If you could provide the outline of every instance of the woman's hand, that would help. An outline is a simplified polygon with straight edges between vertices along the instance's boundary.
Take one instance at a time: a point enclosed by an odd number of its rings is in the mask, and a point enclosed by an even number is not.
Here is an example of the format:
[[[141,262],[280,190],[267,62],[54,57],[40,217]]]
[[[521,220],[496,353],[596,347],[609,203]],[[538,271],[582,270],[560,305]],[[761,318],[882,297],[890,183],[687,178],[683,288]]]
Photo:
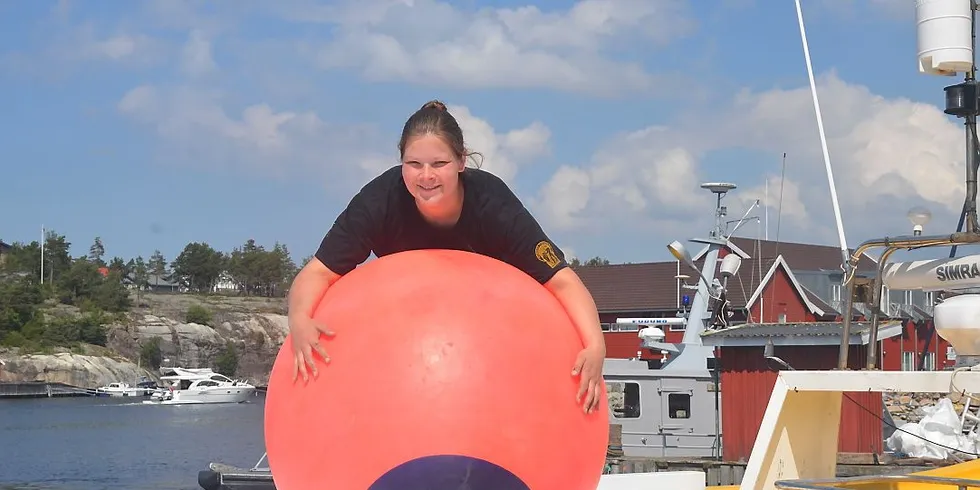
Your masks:
[[[604,345],[600,344],[587,347],[580,351],[574,365],[572,373],[573,376],[580,375],[580,387],[575,400],[582,403],[585,414],[596,411],[601,400],[601,390],[604,389],[602,374],[602,369],[605,356]]]
[[[327,364],[330,360],[325,349],[320,343],[321,333],[328,337],[333,337],[335,333],[322,324],[305,315],[298,314],[289,316],[289,327],[294,357],[293,382],[297,379],[297,374],[301,374],[305,383],[309,381],[307,366],[315,378],[318,374],[313,354],[315,350]]]

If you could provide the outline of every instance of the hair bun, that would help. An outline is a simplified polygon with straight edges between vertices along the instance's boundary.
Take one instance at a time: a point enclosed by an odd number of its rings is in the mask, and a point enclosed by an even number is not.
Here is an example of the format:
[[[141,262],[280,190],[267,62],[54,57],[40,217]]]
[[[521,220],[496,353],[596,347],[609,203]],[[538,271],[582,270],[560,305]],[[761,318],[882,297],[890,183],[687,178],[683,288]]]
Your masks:
[[[449,112],[445,104],[438,100],[431,100],[423,105],[421,109],[423,110],[432,109],[443,112]]]

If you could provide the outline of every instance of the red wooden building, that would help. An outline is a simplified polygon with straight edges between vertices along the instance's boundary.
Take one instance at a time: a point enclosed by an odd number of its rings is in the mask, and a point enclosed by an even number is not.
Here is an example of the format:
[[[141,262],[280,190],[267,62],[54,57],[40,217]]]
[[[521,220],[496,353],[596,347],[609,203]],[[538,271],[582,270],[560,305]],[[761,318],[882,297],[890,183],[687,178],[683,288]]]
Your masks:
[[[792,324],[747,324],[706,333],[703,337],[704,344],[715,346],[720,351],[721,365],[720,376],[723,436],[722,448],[725,461],[747,461],[750,455],[772,392],[778,370],[787,369],[786,365],[798,370],[829,370],[837,367],[842,325],[836,321]],[[880,392],[846,393],[842,402],[839,435],[839,451],[845,452],[881,454],[883,448],[882,399]],[[848,364],[851,369],[862,369],[867,361],[870,323],[852,323]],[[891,338],[900,334],[901,322],[895,322],[893,326],[883,325],[879,332],[879,338]],[[775,359],[765,357],[764,350],[767,343],[771,343]]]
[[[836,369],[840,343],[842,291],[839,249],[835,247],[734,238],[721,255],[734,252],[743,258],[739,273],[729,281],[728,296],[735,314],[730,328],[708,332],[701,337],[707,345],[715,345],[721,368],[723,448],[725,460],[736,461],[748,458],[781,365],[763,355],[766,342],[772,342],[775,355],[796,369]],[[620,317],[675,317],[682,304],[681,295],[694,293],[681,287],[680,274],[697,275],[673,261],[668,262],[582,267],[576,269],[595,298],[602,322],[606,322],[607,357],[630,358],[658,358],[660,353],[642,350],[635,326],[611,325]],[[921,293],[888,291],[882,306],[886,314],[877,342],[879,368],[890,370],[943,369],[956,361],[948,354],[948,343],[938,337],[932,327],[931,308],[933,297]],[[841,452],[880,453],[883,445],[881,394],[850,393],[843,399],[839,446]],[[862,306],[857,306],[850,343],[849,365],[854,369],[865,367],[869,346],[866,320],[871,312]],[[858,273],[868,276],[875,273],[878,265],[869,257],[859,261]],[[667,342],[681,342],[684,330],[682,326],[664,327]],[[705,251],[693,257],[700,268]]]
[[[841,290],[840,249],[830,246],[766,241],[735,237],[720,254],[735,253],[741,256],[742,264],[738,274],[729,281],[728,297],[735,314],[732,323],[773,323],[786,324],[840,321]],[[608,357],[655,359],[660,357],[659,352],[642,349],[635,325],[612,325],[619,317],[675,317],[682,306],[682,295],[694,293],[682,287],[681,273],[696,277],[694,273],[676,261],[598,266],[579,266],[576,270],[594,297],[605,327]],[[880,341],[878,358],[882,369],[895,370],[943,369],[955,363],[947,342],[937,336],[931,324],[931,294],[894,292],[888,294],[898,302],[885,302],[891,318],[905,322],[907,331],[898,336]],[[681,342],[684,330],[683,326],[663,327],[667,343]],[[861,274],[874,274],[878,265],[870,258],[863,258],[857,266]],[[870,311],[857,307],[856,321],[870,317]],[[693,256],[700,268],[705,249]]]

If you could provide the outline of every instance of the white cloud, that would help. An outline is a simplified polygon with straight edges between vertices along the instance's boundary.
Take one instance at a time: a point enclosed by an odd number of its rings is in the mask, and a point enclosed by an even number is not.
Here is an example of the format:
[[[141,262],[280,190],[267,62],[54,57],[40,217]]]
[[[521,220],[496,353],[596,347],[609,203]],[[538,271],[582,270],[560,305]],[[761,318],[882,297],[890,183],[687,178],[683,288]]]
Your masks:
[[[183,47],[181,53],[180,66],[183,73],[192,76],[199,76],[211,73],[217,70],[217,66],[212,56],[212,46],[210,41],[201,30],[192,30],[187,41]]]
[[[728,196],[729,219],[737,219],[756,199],[765,200],[765,184],[759,184],[759,173],[768,173],[770,214],[775,212],[782,189],[782,238],[836,242],[835,225],[809,87],[739,93],[713,122],[698,121],[699,125],[679,122],[669,128],[653,127],[617,136],[601,146],[584,166],[562,166],[534,199],[535,206],[548,225],[559,230],[663,226],[687,219],[689,226],[705,226],[710,216],[710,198],[697,187],[702,180],[718,180],[704,171],[703,159],[711,152],[733,149],[757,150],[773,156],[769,169],[748,162],[741,177],[727,178],[742,186]],[[921,203],[943,216],[939,221],[954,223],[965,198],[963,129],[936,106],[900,98],[882,98],[863,86],[847,83],[831,73],[816,79],[835,181],[847,229],[863,237],[904,231],[905,210]],[[784,151],[788,154],[785,185],[780,189],[779,158]]]
[[[874,94],[866,87],[846,83],[832,73],[818,79],[817,86],[835,181],[842,200],[854,207],[874,207],[881,199],[896,198],[903,200],[915,196],[957,213],[963,203],[963,131],[936,106],[902,98],[888,99]],[[731,112],[719,129],[725,145],[742,145],[775,153],[787,151],[796,180],[814,183],[812,190],[803,190],[804,198],[824,208],[828,202],[826,176],[809,87],[739,94]]]
[[[394,142],[401,128],[388,128],[387,132],[375,127],[329,123],[313,112],[276,109],[265,103],[255,103],[233,111],[220,92],[181,87],[169,88],[145,85],[129,90],[118,103],[116,108],[120,113],[153,128],[162,141],[165,157],[202,165],[226,165],[235,169],[277,174],[314,171],[327,173],[356,163],[365,173],[353,176],[351,181],[363,183],[363,179],[397,163],[398,155],[393,149],[389,155],[377,149],[395,147]],[[482,167],[509,182],[513,181],[520,165],[549,151],[550,130],[540,122],[535,121],[524,127],[500,133],[487,121],[472,114],[467,107],[450,105],[450,109],[464,132],[465,144],[483,155]]]
[[[699,207],[703,200],[695,194],[699,181],[698,156],[695,149],[686,147],[666,128],[652,127],[615,137],[600,147],[587,165],[578,167],[562,166],[532,201],[549,225],[561,230],[628,225],[639,225],[655,221],[666,212],[672,218],[688,216],[688,210]]]
[[[549,152],[550,131],[543,123],[536,121],[523,128],[516,129],[505,133],[497,133],[489,122],[472,114],[467,106],[450,105],[449,110],[457,120],[464,134],[464,142],[470,151],[479,152],[483,157],[482,162],[478,155],[475,160],[481,164],[481,168],[495,174],[508,183],[512,183],[518,172],[518,165]]]
[[[686,0],[582,0],[566,11],[543,11],[537,7],[486,8],[471,12],[434,0],[393,1],[361,0],[329,6],[289,5],[278,8],[292,19],[336,23],[338,37],[320,50],[316,60],[324,69],[354,69],[370,81],[402,81],[419,84],[435,84],[458,88],[546,88],[606,95],[620,95],[625,92],[645,91],[673,82],[672,78],[649,74],[639,64],[614,60],[603,55],[603,49],[621,43],[665,44],[694,30]],[[409,28],[416,25],[427,25],[426,29]]]
[[[759,207],[757,211],[761,213],[767,205],[770,210],[780,210],[783,218],[805,224],[810,218],[801,196],[801,187],[799,182],[786,179],[784,183],[778,175],[772,175],[767,178],[765,183],[757,186],[739,189],[737,193],[733,192],[732,199],[737,205],[728,204],[734,209],[747,209],[757,202]],[[742,216],[738,216],[731,219],[736,219]]]
[[[345,124],[332,124],[311,111],[277,110],[264,103],[251,104],[236,111],[229,108],[220,92],[197,90],[185,87],[171,88],[141,86],[128,91],[116,107],[124,115],[153,128],[161,140],[160,150],[162,158],[190,164],[207,166],[224,165],[236,171],[258,171],[264,174],[281,175],[292,172],[308,176],[311,171],[320,178],[331,173],[336,177],[336,169],[349,166],[352,161],[364,161],[381,158],[371,148],[377,148],[378,138],[376,128]]]

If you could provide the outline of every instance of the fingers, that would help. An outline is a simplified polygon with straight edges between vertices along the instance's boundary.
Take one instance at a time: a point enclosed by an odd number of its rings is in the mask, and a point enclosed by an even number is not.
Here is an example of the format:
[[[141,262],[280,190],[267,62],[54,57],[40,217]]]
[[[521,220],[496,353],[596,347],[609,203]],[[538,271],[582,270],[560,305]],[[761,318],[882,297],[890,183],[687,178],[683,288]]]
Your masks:
[[[582,380],[580,384],[579,393],[577,397],[577,401],[581,401],[583,405],[583,411],[586,413],[593,411],[596,404],[596,398],[595,391],[596,383],[594,375],[592,376],[583,376]],[[581,398],[584,396],[584,400]]]
[[[583,396],[585,396],[588,390],[589,381],[587,377],[583,376],[580,382],[579,388],[576,394],[576,402],[582,402]]]
[[[305,364],[303,361],[302,353],[296,353],[295,358],[294,371],[298,371],[305,383],[308,381],[308,375]],[[294,380],[295,382],[295,375]]]
[[[313,377],[317,377],[318,373],[313,357],[312,352],[312,344],[304,344],[302,349],[303,353],[303,357],[306,365],[308,365],[313,376]]]
[[[298,376],[302,376],[304,382],[308,382],[311,373],[314,378],[318,376],[318,371],[313,353],[314,351],[319,354],[325,363],[329,363],[330,359],[324,347],[320,344],[319,340],[321,335],[332,338],[336,335],[335,332],[320,323],[312,322],[313,331],[304,331],[302,334],[294,333],[293,341],[294,361],[292,376],[294,383]],[[310,336],[312,339],[307,340]]]
[[[588,396],[583,407],[586,413],[596,412],[600,399],[599,386],[597,381],[593,378],[589,383]]]
[[[586,361],[586,356],[583,350],[578,355],[573,366],[572,375],[575,376],[579,374],[582,370]]]
[[[328,337],[333,337],[336,335],[334,331],[331,330],[324,325],[322,324],[316,323],[315,325],[314,323],[316,330],[317,330]]]
[[[329,363],[330,359],[324,347],[319,343],[313,344],[313,349],[321,356],[325,363]],[[312,356],[311,359],[312,362]]]

